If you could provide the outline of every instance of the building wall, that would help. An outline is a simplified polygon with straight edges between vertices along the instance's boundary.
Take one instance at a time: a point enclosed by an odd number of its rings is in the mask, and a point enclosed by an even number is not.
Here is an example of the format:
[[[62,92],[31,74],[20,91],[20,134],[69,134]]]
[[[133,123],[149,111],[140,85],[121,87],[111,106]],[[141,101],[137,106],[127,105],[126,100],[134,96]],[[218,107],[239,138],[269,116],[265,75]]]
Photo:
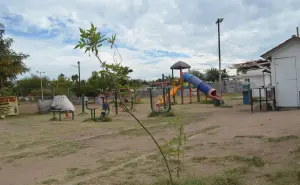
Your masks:
[[[284,48],[282,48],[278,51],[273,53],[272,55],[271,70],[272,74],[275,74],[271,76],[272,78],[272,85],[276,87],[276,82],[275,65],[275,59],[277,58],[294,57],[296,58],[296,62],[297,80],[297,86],[299,90],[300,88],[300,50],[300,43],[293,41],[295,42],[291,42],[288,46],[287,44]],[[277,101],[281,101],[277,98],[276,96]],[[298,101],[299,98],[294,101]],[[276,92],[276,88],[275,89],[275,94]]]

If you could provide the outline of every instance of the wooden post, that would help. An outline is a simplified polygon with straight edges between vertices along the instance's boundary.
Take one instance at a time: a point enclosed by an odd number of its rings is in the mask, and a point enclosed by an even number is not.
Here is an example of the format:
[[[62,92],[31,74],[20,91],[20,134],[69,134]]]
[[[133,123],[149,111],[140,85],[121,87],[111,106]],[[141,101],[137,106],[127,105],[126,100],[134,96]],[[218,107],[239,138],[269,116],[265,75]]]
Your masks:
[[[184,80],[183,79],[182,68],[180,68],[180,74],[181,88],[181,103],[184,104],[184,99],[183,92],[184,88],[183,90],[183,84]]]

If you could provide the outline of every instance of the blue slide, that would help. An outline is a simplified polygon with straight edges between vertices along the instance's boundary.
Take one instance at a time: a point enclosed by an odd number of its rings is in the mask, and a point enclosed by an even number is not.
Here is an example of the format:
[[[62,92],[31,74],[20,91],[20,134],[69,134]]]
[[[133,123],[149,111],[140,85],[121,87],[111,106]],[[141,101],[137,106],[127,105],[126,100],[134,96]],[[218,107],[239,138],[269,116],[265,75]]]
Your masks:
[[[208,85],[197,77],[192,74],[186,73],[184,73],[183,78],[184,76],[184,81],[186,81],[192,84],[198,88],[198,89],[204,93],[209,97],[215,100],[219,100],[220,98],[216,93],[216,89],[214,89],[210,86]]]

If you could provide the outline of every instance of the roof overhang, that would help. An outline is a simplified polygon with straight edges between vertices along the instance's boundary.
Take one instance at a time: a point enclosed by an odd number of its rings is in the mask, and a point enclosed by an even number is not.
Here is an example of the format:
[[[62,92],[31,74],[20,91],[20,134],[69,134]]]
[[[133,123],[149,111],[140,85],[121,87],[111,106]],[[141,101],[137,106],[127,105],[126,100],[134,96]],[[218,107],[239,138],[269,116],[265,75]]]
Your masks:
[[[270,67],[271,62],[269,60],[259,59],[260,60],[255,60],[244,62],[243,63],[233,64],[231,68],[230,66],[230,69],[235,69],[243,71],[248,71],[252,70],[263,69],[267,71],[271,72]]]

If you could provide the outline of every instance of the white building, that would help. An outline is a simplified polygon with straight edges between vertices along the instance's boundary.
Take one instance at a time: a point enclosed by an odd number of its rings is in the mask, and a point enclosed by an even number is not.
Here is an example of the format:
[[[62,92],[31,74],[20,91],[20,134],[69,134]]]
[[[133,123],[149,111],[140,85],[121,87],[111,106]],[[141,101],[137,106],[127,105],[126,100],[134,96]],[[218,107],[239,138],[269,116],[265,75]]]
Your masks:
[[[257,70],[247,71],[247,73],[246,74],[242,74],[238,76],[238,80],[239,79],[242,81],[246,81],[250,82],[250,88],[256,88],[270,86],[271,84],[271,77],[270,73],[265,73],[263,69],[259,69]],[[253,89],[252,94],[253,97],[259,97],[259,89]],[[262,88],[261,93],[261,97],[265,97],[265,92]]]
[[[267,52],[260,56],[265,59],[271,60],[271,64],[272,84],[275,88],[276,98],[276,106],[281,107],[300,107],[300,99],[299,101],[300,95],[300,38],[293,36],[293,37]]]

